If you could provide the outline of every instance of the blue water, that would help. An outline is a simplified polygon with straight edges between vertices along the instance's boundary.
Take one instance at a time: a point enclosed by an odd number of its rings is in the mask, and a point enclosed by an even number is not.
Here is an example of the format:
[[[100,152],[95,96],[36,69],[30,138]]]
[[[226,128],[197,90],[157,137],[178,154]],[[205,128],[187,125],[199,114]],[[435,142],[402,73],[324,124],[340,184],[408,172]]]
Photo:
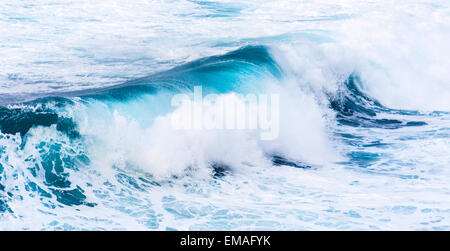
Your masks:
[[[432,5],[415,1],[366,3],[348,2],[332,4],[327,1],[169,1],[154,3],[107,1],[103,4],[80,0],[69,3],[57,1],[41,1],[31,4],[15,2],[0,4],[0,116],[0,230],[411,230],[448,230],[450,226],[450,171],[450,101],[449,82],[450,6],[445,1]],[[170,118],[185,111],[171,104],[174,95],[191,93],[202,86],[203,95],[214,94],[221,98],[242,99],[238,94],[276,94],[280,96],[279,117],[279,133],[275,139],[263,140],[253,130],[174,130]]]

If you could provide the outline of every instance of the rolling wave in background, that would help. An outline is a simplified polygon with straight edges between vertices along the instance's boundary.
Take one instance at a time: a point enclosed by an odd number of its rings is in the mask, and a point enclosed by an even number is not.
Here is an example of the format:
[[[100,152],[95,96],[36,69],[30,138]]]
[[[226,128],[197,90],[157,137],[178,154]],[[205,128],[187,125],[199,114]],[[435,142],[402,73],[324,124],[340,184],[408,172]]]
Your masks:
[[[233,1],[165,1],[121,3],[114,1],[95,3],[84,1],[63,2],[42,0],[32,4],[0,3],[0,78],[0,229],[49,230],[125,230],[129,229],[182,230],[382,230],[402,229],[448,230],[450,226],[450,188],[448,184],[450,159],[450,74],[446,71],[450,66],[450,7],[446,1],[428,2],[399,1],[394,4],[388,1],[370,2],[340,1],[334,4],[323,1],[259,1],[242,3]],[[220,98],[242,99],[238,94],[280,94],[279,137],[269,141],[260,140],[258,132],[250,130],[177,130],[172,128],[171,117],[184,111],[171,105],[172,96],[182,93],[189,94],[199,85],[205,94],[218,94]]]

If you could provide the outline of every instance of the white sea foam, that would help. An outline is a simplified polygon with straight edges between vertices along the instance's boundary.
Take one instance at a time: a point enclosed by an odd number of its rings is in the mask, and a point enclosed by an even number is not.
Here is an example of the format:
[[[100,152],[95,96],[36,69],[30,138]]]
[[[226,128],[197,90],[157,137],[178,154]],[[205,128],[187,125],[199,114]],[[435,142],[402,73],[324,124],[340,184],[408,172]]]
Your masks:
[[[249,129],[223,128],[179,128],[173,126],[173,116],[185,116],[187,107],[181,106],[170,112],[157,115],[150,124],[141,121],[149,120],[148,116],[155,116],[151,113],[134,114],[126,109],[116,109],[96,101],[86,107],[82,106],[75,109],[79,112],[77,121],[80,126],[80,132],[87,140],[94,163],[104,167],[119,166],[123,168],[135,167],[147,171],[156,176],[168,177],[172,175],[183,175],[188,167],[208,173],[210,165],[214,163],[225,164],[236,170],[253,166],[263,167],[271,164],[268,155],[275,154],[291,159],[315,165],[329,163],[337,159],[337,154],[333,153],[332,144],[328,139],[329,131],[326,126],[325,112],[326,108],[320,107],[312,93],[306,94],[294,83],[288,83],[280,87],[278,83],[272,83],[265,91],[269,94],[279,94],[280,104],[277,111],[277,135],[273,138],[267,139],[260,137],[266,132],[266,128]],[[233,93],[216,95],[218,99],[231,99],[235,103],[246,104],[245,97]],[[235,121],[234,113],[225,113],[222,121]],[[143,102],[141,106],[155,108]],[[128,109],[134,109],[132,104]],[[153,98],[160,99],[159,95]]]
[[[185,1],[75,1],[42,0],[33,3],[17,2],[0,2],[0,94],[38,93],[99,87],[146,75],[206,56],[223,53],[248,44],[265,44],[284,72],[280,80],[262,80],[263,92],[280,94],[280,137],[271,141],[261,141],[257,132],[245,130],[175,130],[171,125],[171,116],[183,110],[168,110],[171,93],[159,93],[157,99],[150,95],[123,103],[78,100],[63,113],[77,122],[82,138],[74,143],[53,126],[32,128],[25,142],[19,135],[11,136],[0,133],[1,184],[6,188],[0,195],[14,213],[1,216],[0,229],[177,229],[181,230],[240,229],[244,230],[329,229],[449,229],[450,201],[448,185],[450,148],[449,135],[450,121],[447,114],[415,115],[376,115],[378,119],[401,119],[427,122],[423,127],[407,127],[393,130],[336,126],[335,113],[329,109],[325,92],[333,93],[351,73],[357,73],[362,79],[362,90],[388,107],[423,110],[450,110],[449,75],[450,14],[448,1],[335,1],[224,1],[207,2]],[[39,161],[40,142],[57,143],[68,154],[83,152],[89,157],[91,163],[66,170],[72,187],[81,186],[89,202],[96,203],[96,207],[63,205],[53,198],[45,198],[25,186],[30,180],[50,192],[43,170],[35,177],[29,172]],[[273,153],[314,167],[309,169],[273,165],[268,155]],[[215,162],[231,166],[231,174],[219,179],[212,178],[210,165]],[[337,137],[334,133],[348,134],[354,138]],[[231,92],[220,97],[240,98]]]

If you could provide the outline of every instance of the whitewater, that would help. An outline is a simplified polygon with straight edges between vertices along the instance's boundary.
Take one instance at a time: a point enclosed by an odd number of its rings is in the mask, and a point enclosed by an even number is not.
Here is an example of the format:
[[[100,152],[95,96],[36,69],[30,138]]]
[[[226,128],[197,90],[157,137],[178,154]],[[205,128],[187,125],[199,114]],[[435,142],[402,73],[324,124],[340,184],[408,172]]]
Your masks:
[[[182,0],[87,1],[41,0],[33,2],[0,1],[0,230],[450,230],[450,4],[447,0],[354,1],[261,0],[255,1],[215,0],[208,1]],[[263,141],[258,130],[176,129],[172,123],[173,116],[186,114],[185,107],[172,105],[174,95],[189,94],[201,86],[204,93],[242,103],[242,94],[276,94],[280,97],[277,137]]]

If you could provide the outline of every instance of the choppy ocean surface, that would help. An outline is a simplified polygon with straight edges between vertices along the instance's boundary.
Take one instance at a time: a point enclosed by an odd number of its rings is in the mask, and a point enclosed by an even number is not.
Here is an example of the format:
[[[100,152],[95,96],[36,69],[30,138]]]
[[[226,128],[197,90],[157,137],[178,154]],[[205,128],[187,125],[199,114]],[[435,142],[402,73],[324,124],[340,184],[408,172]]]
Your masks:
[[[42,0],[30,2],[16,0],[0,2],[0,230],[450,230],[450,5],[448,1],[316,1],[231,1],[132,1]],[[224,97],[236,94],[277,92],[280,96],[279,136],[275,140],[261,141],[254,132],[243,130],[176,130],[171,127],[170,116],[180,111],[171,106],[171,96],[191,92],[196,85]]]

